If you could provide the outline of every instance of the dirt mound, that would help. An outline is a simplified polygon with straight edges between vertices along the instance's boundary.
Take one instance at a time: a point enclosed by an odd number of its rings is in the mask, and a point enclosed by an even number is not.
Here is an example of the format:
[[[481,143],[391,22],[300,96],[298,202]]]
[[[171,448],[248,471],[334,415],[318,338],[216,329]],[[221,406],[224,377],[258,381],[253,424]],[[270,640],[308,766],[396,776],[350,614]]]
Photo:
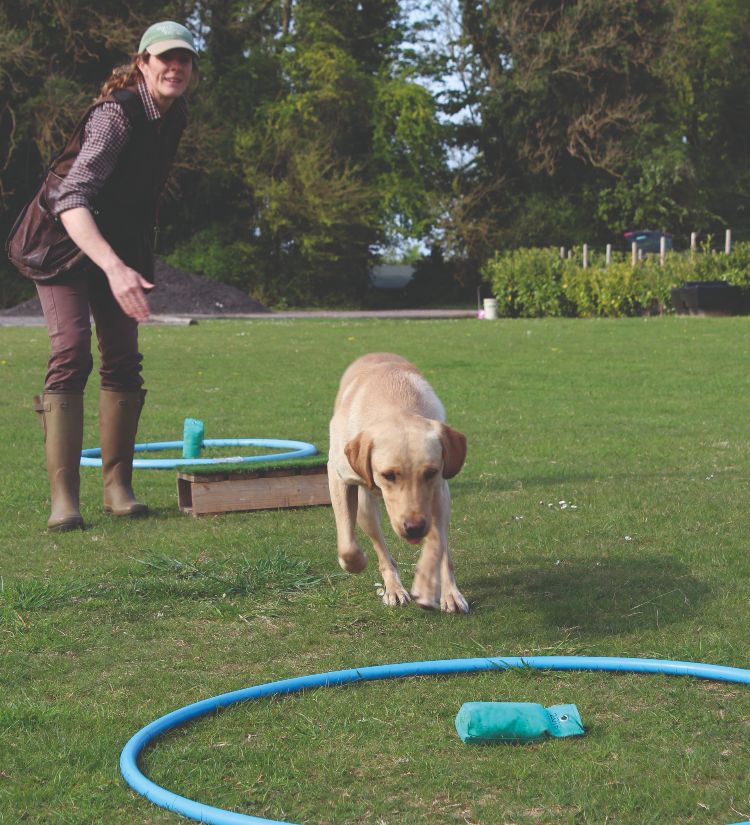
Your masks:
[[[267,308],[237,288],[207,279],[195,274],[182,272],[157,257],[155,264],[155,278],[156,288],[149,294],[148,299],[152,314],[159,315],[223,315],[271,312]],[[24,316],[41,316],[42,312],[38,298],[34,298],[0,313],[1,315]]]

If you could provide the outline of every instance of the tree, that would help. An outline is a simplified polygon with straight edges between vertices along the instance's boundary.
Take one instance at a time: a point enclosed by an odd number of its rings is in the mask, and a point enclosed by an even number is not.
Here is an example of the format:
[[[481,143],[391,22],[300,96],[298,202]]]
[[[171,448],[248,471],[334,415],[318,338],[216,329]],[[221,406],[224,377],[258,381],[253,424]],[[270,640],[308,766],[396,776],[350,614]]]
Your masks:
[[[356,300],[366,288],[369,267],[377,250],[394,234],[425,233],[435,217],[443,154],[432,97],[399,68],[397,46],[402,35],[398,4],[389,0],[325,2],[301,0],[295,6],[285,6],[274,35],[243,43],[244,55],[235,65],[213,75],[217,90],[227,88],[226,73],[232,72],[232,87],[245,89],[232,121],[220,140],[227,169],[235,170],[234,187],[224,189],[232,208],[225,203],[213,212],[221,218],[177,249],[173,261],[185,266],[199,262],[226,280],[228,271],[260,300],[295,302]],[[208,257],[205,245],[219,248]],[[206,123],[220,122],[209,113]]]
[[[515,0],[462,0],[463,30],[471,74],[467,90],[453,101],[454,108],[470,106],[478,115],[457,125],[454,138],[469,152],[470,160],[456,175],[447,238],[456,250],[479,262],[495,250],[510,246],[611,241],[625,229],[648,226],[685,234],[692,230],[714,231],[721,224],[748,231],[747,200],[748,150],[740,119],[747,117],[749,68],[745,59],[750,31],[750,8],[739,0],[674,0],[632,3],[627,0],[527,1]]]
[[[556,0],[492,0],[488,3],[462,0],[464,31],[474,59],[474,80],[463,100],[480,111],[478,122],[464,124],[457,133],[473,152],[471,163],[458,179],[455,196],[456,210],[468,224],[452,226],[455,241],[472,258],[481,259],[499,247],[545,243],[564,243],[600,237],[605,228],[590,219],[596,212],[598,193],[623,175],[636,157],[639,135],[668,95],[665,83],[653,70],[667,47],[672,19],[670,3],[621,0],[583,0],[563,4]],[[484,216],[485,231],[476,232],[475,212]]]

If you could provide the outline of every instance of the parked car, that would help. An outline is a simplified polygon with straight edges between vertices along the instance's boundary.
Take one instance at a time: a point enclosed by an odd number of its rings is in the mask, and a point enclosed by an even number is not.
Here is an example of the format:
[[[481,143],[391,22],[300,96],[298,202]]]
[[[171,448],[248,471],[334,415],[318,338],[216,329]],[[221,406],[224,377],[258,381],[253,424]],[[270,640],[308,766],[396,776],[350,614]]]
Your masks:
[[[668,233],[650,230],[634,230],[624,232],[624,237],[629,248],[634,241],[639,249],[645,254],[651,253],[660,254],[660,241],[663,236],[666,241],[666,250],[672,250],[672,235]]]

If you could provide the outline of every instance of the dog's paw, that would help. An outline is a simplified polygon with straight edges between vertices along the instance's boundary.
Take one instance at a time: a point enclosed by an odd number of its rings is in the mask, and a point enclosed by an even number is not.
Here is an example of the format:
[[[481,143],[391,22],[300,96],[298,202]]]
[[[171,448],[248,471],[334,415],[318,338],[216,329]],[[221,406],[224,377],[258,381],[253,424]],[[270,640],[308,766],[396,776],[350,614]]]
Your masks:
[[[396,586],[387,587],[382,594],[382,600],[385,605],[390,606],[403,606],[409,604],[411,601],[411,597],[407,590],[400,584]]]
[[[366,568],[368,560],[366,553],[357,547],[344,553],[338,553],[338,560],[339,564],[346,572],[353,573],[358,573]]]
[[[436,610],[440,608],[440,593],[439,580],[435,580],[422,574],[420,570],[418,569],[411,587],[411,597],[418,606],[426,610]]]
[[[416,590],[412,587],[411,597],[420,608],[427,610],[437,610],[440,606],[438,599],[434,596],[426,595],[424,592]]]
[[[466,614],[470,611],[466,600],[457,588],[453,588],[443,593],[441,600],[441,611],[448,613],[461,613]]]

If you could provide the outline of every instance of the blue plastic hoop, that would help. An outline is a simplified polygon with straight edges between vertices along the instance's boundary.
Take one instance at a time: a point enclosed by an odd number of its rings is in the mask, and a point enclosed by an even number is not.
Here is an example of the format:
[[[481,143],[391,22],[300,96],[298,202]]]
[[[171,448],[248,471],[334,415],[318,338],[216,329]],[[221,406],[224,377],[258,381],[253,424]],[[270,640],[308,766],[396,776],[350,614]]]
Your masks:
[[[299,441],[275,439],[242,438],[232,439],[205,439],[202,443],[204,447],[219,447],[250,446],[286,450],[285,452],[262,455],[202,458],[133,459],[133,467],[144,469],[167,469],[185,466],[236,463],[242,463],[299,458],[316,455],[318,451],[314,445]],[[135,452],[151,452],[182,449],[183,441],[137,443],[134,448]],[[81,466],[102,467],[101,448],[85,448],[81,452]]]
[[[563,656],[541,656],[436,660],[366,667],[315,674],[268,683],[231,692],[197,702],[174,711],[154,721],[139,731],[127,742],[120,755],[120,770],[127,784],[157,806],[209,825],[295,825],[287,822],[267,819],[220,809],[180,796],[152,782],[140,770],[137,763],[139,754],[158,736],[187,722],[237,703],[277,695],[286,695],[307,689],[341,685],[366,681],[425,675],[442,675],[495,670],[503,671],[520,668],[565,671],[598,671],[688,676],[717,681],[750,684],[750,670],[716,665],[666,660],[607,657]],[[749,820],[734,825],[750,825]]]

